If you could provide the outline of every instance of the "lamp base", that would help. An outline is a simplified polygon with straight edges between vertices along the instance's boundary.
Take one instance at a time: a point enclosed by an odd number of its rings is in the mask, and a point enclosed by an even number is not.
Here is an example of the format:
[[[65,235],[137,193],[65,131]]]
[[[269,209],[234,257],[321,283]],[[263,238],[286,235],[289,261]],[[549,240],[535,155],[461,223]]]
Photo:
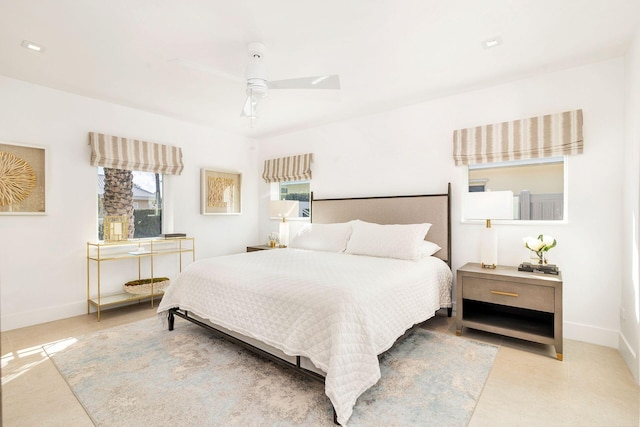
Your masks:
[[[280,222],[279,229],[279,239],[280,247],[285,249],[288,245],[289,241],[289,223],[283,218],[283,222]]]
[[[498,263],[498,244],[496,230],[493,228],[483,228],[481,235],[480,261],[482,268],[495,269]]]

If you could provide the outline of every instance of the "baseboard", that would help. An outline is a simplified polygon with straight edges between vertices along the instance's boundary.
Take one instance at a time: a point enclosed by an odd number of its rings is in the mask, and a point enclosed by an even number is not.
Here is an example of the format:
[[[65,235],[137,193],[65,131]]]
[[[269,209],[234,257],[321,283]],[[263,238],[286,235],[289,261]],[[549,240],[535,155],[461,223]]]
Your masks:
[[[0,331],[7,331],[49,322],[68,318],[81,315],[87,315],[87,301],[83,300],[73,303],[67,304],[60,306],[49,307],[42,309],[10,315],[0,317]],[[108,309],[131,305],[139,304],[141,300],[134,300],[108,306]],[[91,311],[92,314],[96,312],[96,307],[92,306]],[[101,310],[106,310],[106,307]]]
[[[618,349],[622,357],[633,376],[636,382],[640,384],[640,362],[637,355],[633,350],[629,343],[621,332],[619,335],[619,342]]]
[[[593,326],[570,322],[563,322],[563,338],[576,340],[618,349],[619,345],[619,331],[597,327]]]
[[[31,326],[38,324],[54,321],[87,313],[87,303],[85,299],[77,302],[35,310],[15,314],[3,315],[0,319],[0,331],[6,331]]]

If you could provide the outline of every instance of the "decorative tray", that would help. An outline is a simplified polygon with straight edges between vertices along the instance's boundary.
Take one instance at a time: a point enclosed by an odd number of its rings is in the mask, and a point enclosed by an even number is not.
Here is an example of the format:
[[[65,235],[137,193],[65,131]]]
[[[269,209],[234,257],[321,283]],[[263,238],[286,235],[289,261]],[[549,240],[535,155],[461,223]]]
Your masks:
[[[128,293],[139,295],[144,295],[153,293],[157,293],[164,290],[168,287],[169,283],[169,279],[165,277],[158,277],[160,278],[146,279],[135,280],[127,282],[123,285],[123,289]]]

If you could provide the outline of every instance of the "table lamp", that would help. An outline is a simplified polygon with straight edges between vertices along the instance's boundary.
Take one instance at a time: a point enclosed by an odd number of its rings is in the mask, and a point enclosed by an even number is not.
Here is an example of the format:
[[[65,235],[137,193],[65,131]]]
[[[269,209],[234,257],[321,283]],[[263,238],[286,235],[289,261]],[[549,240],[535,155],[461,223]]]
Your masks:
[[[282,218],[279,227],[279,237],[280,247],[287,247],[289,239],[289,224],[286,220],[286,218],[297,217],[299,216],[299,202],[292,200],[274,200],[270,202],[270,217],[275,217]]]
[[[498,243],[497,236],[495,229],[491,227],[491,220],[504,219],[513,219],[513,191],[489,191],[487,192],[471,192],[465,194],[463,211],[465,219],[479,219],[486,220],[486,227],[481,234],[480,251],[480,261],[483,268],[496,268],[497,264]]]

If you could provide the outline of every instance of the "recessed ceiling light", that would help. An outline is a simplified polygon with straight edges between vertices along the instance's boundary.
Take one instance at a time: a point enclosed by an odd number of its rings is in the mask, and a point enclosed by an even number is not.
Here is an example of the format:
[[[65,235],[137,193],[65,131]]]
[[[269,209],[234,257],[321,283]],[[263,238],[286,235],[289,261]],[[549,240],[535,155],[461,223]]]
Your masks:
[[[44,51],[44,47],[35,43],[25,40],[23,40],[21,44],[24,47],[30,50],[41,53]]]
[[[502,44],[502,38],[499,36],[497,36],[492,38],[485,40],[481,43],[483,47],[483,48],[487,49],[491,48],[496,47]]]

